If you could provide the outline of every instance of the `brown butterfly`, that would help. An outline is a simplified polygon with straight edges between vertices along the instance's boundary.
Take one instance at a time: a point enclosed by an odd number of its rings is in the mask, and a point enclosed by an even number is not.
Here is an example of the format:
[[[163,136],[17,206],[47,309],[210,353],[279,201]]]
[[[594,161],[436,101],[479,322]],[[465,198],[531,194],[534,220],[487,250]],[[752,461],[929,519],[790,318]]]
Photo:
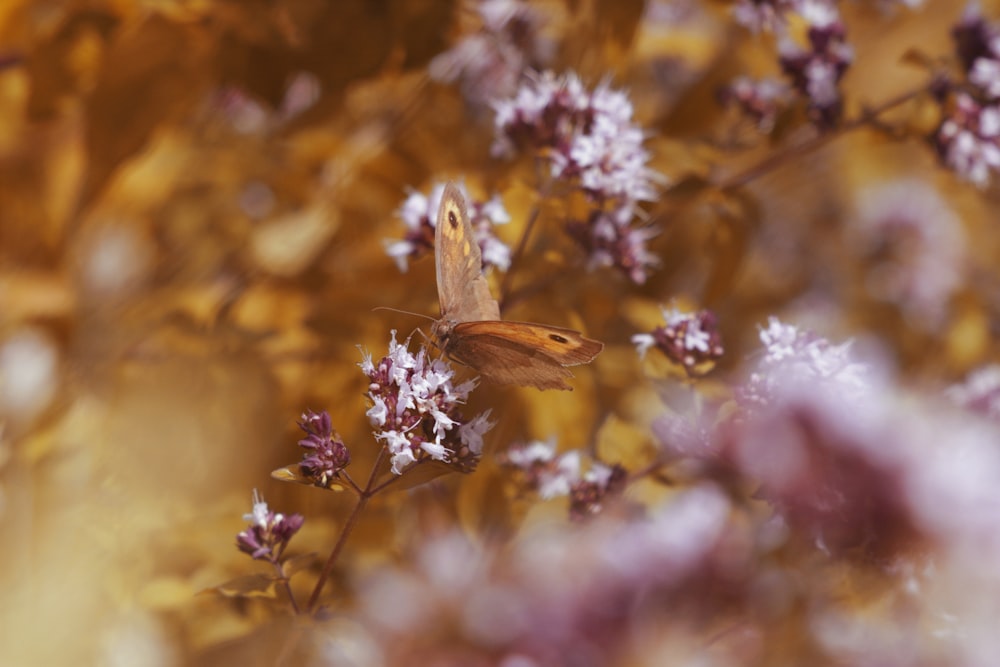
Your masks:
[[[437,217],[435,236],[437,282],[441,315],[431,328],[439,347],[449,358],[472,368],[489,380],[497,383],[571,390],[565,379],[573,376],[565,367],[591,362],[603,348],[603,343],[584,337],[577,331],[534,323],[501,321],[498,302],[492,298],[487,281],[482,273],[481,251],[474,237],[464,198],[456,186],[450,182],[445,187]]]

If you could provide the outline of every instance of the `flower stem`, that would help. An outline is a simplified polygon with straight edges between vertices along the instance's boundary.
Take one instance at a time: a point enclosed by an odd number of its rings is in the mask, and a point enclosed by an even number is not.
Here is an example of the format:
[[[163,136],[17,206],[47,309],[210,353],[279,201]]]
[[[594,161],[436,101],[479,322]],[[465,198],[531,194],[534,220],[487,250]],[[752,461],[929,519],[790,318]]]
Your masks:
[[[666,466],[666,462],[660,460],[656,460],[633,472],[628,475],[628,482],[631,483],[647,477],[652,477],[663,482],[673,484],[668,478],[662,475],[662,469]]]
[[[510,291],[515,267],[519,262],[526,248],[528,239],[532,233],[534,225],[539,216],[541,207],[541,201],[534,206],[528,218],[525,229],[511,258],[510,266],[505,274],[500,287],[499,307],[502,312],[507,304],[509,292]]]
[[[358,495],[360,495],[364,492],[362,490],[354,481],[349,475],[346,470],[342,470],[339,474]]]
[[[394,475],[389,479],[385,482],[378,486],[372,489],[370,495],[373,495],[381,491],[402,477],[399,475]],[[403,471],[404,473],[407,471]]]
[[[357,502],[350,514],[332,551],[325,564],[308,602],[307,610],[310,614],[315,611],[320,595],[341,551],[358,520],[362,511],[373,494],[379,490],[374,485],[378,470],[384,458],[385,452],[384,447],[379,453],[374,462],[364,490],[359,493]]]
[[[323,568],[323,569],[310,597],[307,609],[310,614],[314,612],[321,592],[346,541],[353,529],[370,496],[362,493],[358,498],[356,505],[349,516],[335,545]]]
[[[287,576],[285,575],[282,564],[276,561],[273,564],[277,575],[281,581],[292,606],[295,615],[300,615],[301,613],[299,606],[290,586],[290,582]]]
[[[541,204],[549,195],[553,184],[551,180],[538,189],[539,200],[533,208],[529,216],[523,233],[511,258],[510,266],[504,276],[500,286],[498,302],[501,314],[508,303],[508,298],[512,283],[515,267],[520,261],[527,247],[529,238],[541,211]]]
[[[856,118],[842,124],[834,131],[824,133],[803,142],[773,153],[754,165],[722,181],[717,187],[721,190],[728,190],[742,187],[781,166],[790,157],[813,151],[831,142],[846,133],[867,125],[878,118],[882,114],[911,100],[928,91],[929,84],[901,94],[876,107],[866,110]]]

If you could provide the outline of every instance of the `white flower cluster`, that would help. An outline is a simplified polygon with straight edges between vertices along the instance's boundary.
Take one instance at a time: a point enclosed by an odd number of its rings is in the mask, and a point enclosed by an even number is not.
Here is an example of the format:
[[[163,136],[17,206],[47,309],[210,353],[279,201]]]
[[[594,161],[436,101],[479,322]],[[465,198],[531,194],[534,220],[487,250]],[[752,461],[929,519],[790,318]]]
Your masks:
[[[763,355],[757,367],[740,391],[742,402],[749,404],[767,405],[777,395],[788,395],[804,388],[821,392],[831,390],[848,397],[863,397],[870,388],[870,370],[867,365],[853,360],[850,353],[851,341],[836,346],[823,338],[792,325],[783,323],[778,318],[771,316],[767,327],[760,330],[760,339],[764,346]]]
[[[493,426],[487,411],[468,421],[462,421],[457,411],[475,385],[475,380],[455,386],[451,382],[455,371],[443,360],[429,360],[423,347],[414,355],[408,349],[408,341],[397,343],[393,330],[388,354],[375,365],[370,354],[364,353],[360,367],[371,381],[368,396],[373,404],[366,414],[375,430],[376,439],[383,442],[391,456],[393,473],[400,474],[415,462],[428,458],[465,468],[475,464],[481,454],[484,434]]]
[[[961,93],[956,96],[954,109],[941,125],[937,138],[945,163],[959,175],[980,187],[988,185],[992,171],[1000,170],[1000,105],[984,105],[965,93]]]
[[[656,196],[653,183],[659,176],[646,166],[650,156],[643,146],[644,132],[633,121],[633,106],[625,93],[611,89],[606,81],[588,93],[577,75],[571,72],[561,77],[547,71],[527,78],[514,97],[496,102],[494,153],[499,156],[510,156],[516,151],[519,138],[552,149],[549,154],[551,174],[555,179],[576,179],[582,188],[600,201],[636,202],[653,200]]]
[[[655,183],[662,180],[662,176],[647,166],[651,154],[642,146],[646,135],[633,119],[633,107],[626,93],[611,89],[606,81],[591,91],[587,90],[577,75],[572,72],[561,76],[548,72],[529,74],[513,97],[495,102],[495,135],[492,153],[506,158],[521,150],[527,150],[546,160],[552,178],[582,190],[593,208],[584,219],[567,221],[567,230],[589,254],[589,267],[612,266],[619,268],[635,283],[644,283],[649,268],[657,263],[657,258],[646,250],[646,242],[656,233],[648,228],[634,226],[639,203],[656,199]]]
[[[935,138],[938,150],[945,164],[961,177],[981,187],[986,187],[990,182],[993,173],[1000,169],[1000,27],[985,20],[974,5],[970,5],[959,24],[953,29],[958,55],[963,64],[968,85],[961,87],[957,86]]]
[[[837,2],[833,0],[741,0],[733,6],[733,15],[737,22],[754,32],[772,32],[778,39],[781,68],[797,92],[808,101],[810,117],[820,126],[829,126],[839,119],[842,105],[839,82],[854,56],[853,49],[845,40],[845,33]],[[789,27],[791,14],[807,26],[805,45],[800,38],[796,39]],[[767,100],[750,98],[742,101],[753,114],[757,115],[753,108],[759,106],[765,109],[770,105]],[[751,92],[743,82],[741,96],[745,98]]]
[[[613,468],[595,460],[591,460],[587,471],[583,472],[580,451],[574,449],[557,456],[555,441],[534,441],[523,445],[510,448],[505,454],[505,463],[526,473],[530,479],[530,484],[543,500],[570,495],[576,486],[582,483],[596,485],[601,491],[606,490],[612,478]]]
[[[481,0],[474,8],[481,22],[480,30],[466,35],[449,50],[433,58],[428,68],[431,79],[447,83],[458,81],[465,97],[472,105],[485,105],[496,98],[513,94],[524,72],[551,60],[555,51],[555,43],[543,35],[542,29],[546,21],[545,14],[536,6],[522,0]]]
[[[949,387],[945,394],[957,405],[995,419],[1000,418],[1000,365],[994,364],[989,364],[970,373],[964,382]]]

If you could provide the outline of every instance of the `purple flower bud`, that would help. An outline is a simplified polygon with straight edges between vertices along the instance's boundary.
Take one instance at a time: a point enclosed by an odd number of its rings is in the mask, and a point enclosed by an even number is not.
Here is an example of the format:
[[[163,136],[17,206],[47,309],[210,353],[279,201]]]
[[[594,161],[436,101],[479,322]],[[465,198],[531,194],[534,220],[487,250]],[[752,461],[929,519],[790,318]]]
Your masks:
[[[674,308],[662,310],[667,325],[655,328],[651,334],[637,334],[631,338],[641,356],[651,347],[655,347],[663,352],[669,359],[683,366],[689,376],[698,375],[708,370],[724,354],[724,350],[714,314],[710,311],[704,310],[694,313],[684,313]]]
[[[299,464],[301,474],[317,486],[327,489],[332,482],[338,478],[339,474],[350,462],[350,453],[340,437],[332,428],[331,419],[327,411],[317,413],[306,411],[298,425],[308,435],[297,443],[309,452]]]
[[[286,516],[271,511],[255,489],[253,499],[254,504],[251,513],[244,515],[244,520],[249,521],[250,525],[237,535],[237,545],[239,549],[253,558],[277,562],[291,538],[295,535],[304,523],[304,518],[298,514]]]
[[[994,46],[1000,36],[1000,29],[986,21],[975,5],[969,5],[961,20],[952,30],[956,52],[963,67],[967,72],[971,70],[975,62],[981,58],[991,58],[996,57]]]
[[[601,512],[606,499],[611,496],[619,496],[624,490],[627,479],[627,471],[621,466],[617,464],[610,466],[597,462],[593,462],[590,469],[579,482],[572,487],[570,494],[570,517],[576,520],[582,520]]]

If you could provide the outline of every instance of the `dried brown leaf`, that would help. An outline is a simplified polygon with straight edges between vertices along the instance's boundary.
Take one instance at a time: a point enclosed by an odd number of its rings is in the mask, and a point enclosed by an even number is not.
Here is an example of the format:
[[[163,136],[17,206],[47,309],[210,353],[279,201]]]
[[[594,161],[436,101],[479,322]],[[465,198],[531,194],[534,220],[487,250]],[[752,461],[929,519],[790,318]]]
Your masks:
[[[276,597],[274,586],[277,580],[273,575],[253,574],[238,577],[216,586],[203,590],[200,594],[215,593],[227,597],[264,598],[271,598]]]

